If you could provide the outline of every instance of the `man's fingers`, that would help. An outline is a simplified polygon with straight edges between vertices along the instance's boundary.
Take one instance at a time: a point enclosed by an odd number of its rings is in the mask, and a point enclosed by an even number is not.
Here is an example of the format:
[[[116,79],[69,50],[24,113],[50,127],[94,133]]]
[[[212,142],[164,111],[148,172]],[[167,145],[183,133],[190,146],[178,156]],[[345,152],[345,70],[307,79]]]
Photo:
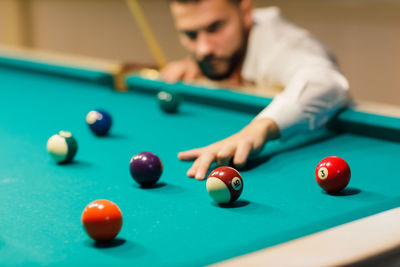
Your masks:
[[[235,166],[239,167],[239,168],[244,166],[250,153],[252,149],[252,144],[249,142],[240,142],[238,146],[235,153],[233,162]]]
[[[187,176],[191,178],[194,178],[196,174],[198,167],[200,163],[201,159],[200,158],[196,160],[195,160],[191,167],[187,172]]]
[[[190,161],[194,160],[200,156],[202,151],[202,149],[193,149],[191,150],[190,150],[178,153],[178,158],[181,160],[186,161]]]
[[[222,148],[222,150],[217,153],[217,162],[219,166],[228,166],[230,162],[230,161],[234,155],[235,151],[235,147],[233,146],[226,146]]]
[[[195,80],[198,75],[198,73],[196,69],[190,69],[192,70],[188,70],[185,74],[183,78],[184,81],[187,82],[193,82]]]
[[[259,139],[255,139],[253,143],[252,149],[251,149],[249,157],[256,156],[263,150],[265,146],[265,142],[264,139],[260,138]]]
[[[160,75],[161,79],[165,81],[170,83],[174,83],[177,82],[183,78],[184,74],[185,74],[184,69],[174,66],[167,66],[166,68],[161,71]]]
[[[169,73],[165,75],[162,79],[166,82],[171,83],[175,83],[179,81],[180,80],[181,80],[182,75],[175,73]]]
[[[200,162],[197,169],[195,177],[195,179],[199,180],[203,180],[204,179],[211,164],[214,160],[215,158],[213,154],[208,153],[203,155],[198,159]]]

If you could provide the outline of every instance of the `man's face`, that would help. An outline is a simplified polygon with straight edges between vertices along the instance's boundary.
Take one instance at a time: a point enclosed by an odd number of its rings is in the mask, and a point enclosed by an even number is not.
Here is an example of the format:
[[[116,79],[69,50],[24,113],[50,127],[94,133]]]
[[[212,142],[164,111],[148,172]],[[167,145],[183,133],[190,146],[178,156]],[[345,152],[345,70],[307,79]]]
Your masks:
[[[244,14],[251,11],[245,11],[228,0],[202,0],[202,1],[191,3],[185,3],[171,2],[171,11],[177,28],[179,32],[180,40],[183,45],[192,55],[205,75],[211,79],[218,80],[229,78],[242,60],[247,40],[246,35],[250,27],[249,22],[249,14]]]

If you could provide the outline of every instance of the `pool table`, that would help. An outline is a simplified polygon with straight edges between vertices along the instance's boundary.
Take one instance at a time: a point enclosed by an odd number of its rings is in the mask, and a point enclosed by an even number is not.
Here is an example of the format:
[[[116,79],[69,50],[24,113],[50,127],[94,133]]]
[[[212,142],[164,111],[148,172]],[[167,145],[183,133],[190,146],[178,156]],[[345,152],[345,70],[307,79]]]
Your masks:
[[[275,141],[268,143],[260,153],[253,156],[241,171],[244,182],[244,191],[238,201],[229,206],[220,206],[213,202],[206,191],[205,182],[186,178],[186,172],[192,163],[179,161],[177,152],[210,144],[236,132],[252,120],[257,113],[270,103],[271,99],[230,90],[206,88],[200,85],[170,84],[131,74],[126,80],[129,89],[126,93],[113,90],[113,76],[110,71],[69,63],[0,52],[0,198],[1,202],[0,266],[79,266],[200,266],[214,264],[225,266],[245,265],[298,266],[356,264],[396,248],[400,243],[400,189],[400,175],[398,170],[400,146],[400,118],[352,109],[343,110],[327,127],[283,142]],[[116,203],[123,212],[123,227],[116,239],[108,243],[96,243],[88,237],[81,224],[81,214],[86,205],[95,199],[107,199]],[[332,195],[326,193],[317,185],[314,175],[315,168],[320,160],[331,155],[341,156],[349,163],[352,175],[349,187],[340,193]],[[156,153],[162,159],[164,170],[158,185],[150,188],[140,188],[129,175],[129,161],[133,155],[144,151]],[[46,150],[46,143],[49,137],[61,130],[70,131],[78,142],[78,151],[73,163],[60,165],[53,161]],[[86,124],[85,116],[91,109],[103,108],[112,115],[113,125],[110,134],[104,137],[93,136]],[[165,114],[158,106],[156,94],[160,89],[172,89],[181,93],[185,99],[176,114]]]

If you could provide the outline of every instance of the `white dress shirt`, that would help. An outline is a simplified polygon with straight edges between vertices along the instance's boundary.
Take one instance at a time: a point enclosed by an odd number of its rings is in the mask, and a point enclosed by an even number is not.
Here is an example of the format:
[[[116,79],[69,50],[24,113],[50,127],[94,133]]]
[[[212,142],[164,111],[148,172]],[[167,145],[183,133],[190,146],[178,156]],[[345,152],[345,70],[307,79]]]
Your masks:
[[[322,127],[336,114],[338,110],[345,106],[348,100],[348,83],[345,77],[341,74],[335,61],[323,46],[307,31],[292,24],[282,17],[278,8],[273,7],[258,9],[254,11],[254,24],[250,33],[248,45],[242,71],[242,77],[246,80],[255,82],[258,87],[266,86],[271,83],[282,84],[285,88],[282,93],[278,94],[273,100],[255,119],[269,118],[276,122],[281,132],[281,139],[285,140],[295,135]]]

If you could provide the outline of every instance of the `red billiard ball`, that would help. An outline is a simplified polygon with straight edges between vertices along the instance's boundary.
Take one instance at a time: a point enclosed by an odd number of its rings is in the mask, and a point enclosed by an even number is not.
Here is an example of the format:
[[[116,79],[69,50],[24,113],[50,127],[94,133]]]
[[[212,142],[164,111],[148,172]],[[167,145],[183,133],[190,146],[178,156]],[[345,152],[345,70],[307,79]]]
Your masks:
[[[82,223],[88,235],[93,239],[97,241],[102,242],[109,241],[116,237],[120,230],[122,226],[122,215],[121,211],[118,206],[114,203],[110,201],[106,200],[96,200],[87,205],[84,210],[81,217]]]
[[[239,172],[233,168],[223,166],[225,167],[219,167],[212,171],[208,177],[206,184],[207,191],[213,200],[220,204],[230,203],[238,199],[242,192],[243,188],[243,181],[241,176]]]
[[[344,189],[348,184],[350,180],[351,175],[350,168],[346,161],[341,158],[335,156],[331,156],[325,158],[320,162],[316,168],[315,173],[316,180],[320,187],[329,193],[333,193],[338,192]]]

